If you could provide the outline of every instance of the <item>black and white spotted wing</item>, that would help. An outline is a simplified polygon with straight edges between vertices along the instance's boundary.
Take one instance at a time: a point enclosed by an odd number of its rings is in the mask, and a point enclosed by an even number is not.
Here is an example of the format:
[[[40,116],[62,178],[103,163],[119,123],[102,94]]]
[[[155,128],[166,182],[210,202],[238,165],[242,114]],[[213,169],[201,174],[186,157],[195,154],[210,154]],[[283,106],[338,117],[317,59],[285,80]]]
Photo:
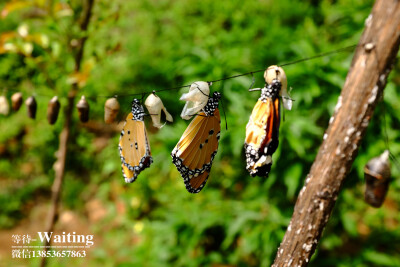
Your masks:
[[[139,103],[139,101],[135,99],[132,104],[132,112],[128,114],[127,118],[120,136],[119,149],[122,165],[122,172],[126,182],[131,183],[135,181],[139,173],[150,166],[153,161],[151,155],[150,146],[143,118],[144,113],[143,108]]]
[[[200,114],[196,115],[183,134],[181,138],[171,153],[174,165],[176,166],[184,181],[187,191],[191,193],[197,193],[201,191],[207,181],[211,168],[213,160],[218,150],[219,139],[220,135],[220,115],[218,107],[219,92],[217,95],[210,99]]]

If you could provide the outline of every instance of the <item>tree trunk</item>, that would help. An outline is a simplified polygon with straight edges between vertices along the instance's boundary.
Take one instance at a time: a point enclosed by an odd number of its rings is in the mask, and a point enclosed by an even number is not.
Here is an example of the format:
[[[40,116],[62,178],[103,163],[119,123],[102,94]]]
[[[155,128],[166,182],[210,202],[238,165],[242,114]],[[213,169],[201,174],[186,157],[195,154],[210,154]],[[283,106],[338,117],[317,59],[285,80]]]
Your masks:
[[[377,0],[370,15],[365,22],[365,29],[359,42],[341,94],[337,103],[334,114],[331,118],[318,153],[309,173],[306,178],[304,186],[299,194],[290,223],[278,250],[273,266],[306,266],[314,252],[319,241],[323,230],[328,221],[344,179],[349,172],[377,103],[381,98],[386,81],[399,48],[400,40],[400,0]]]

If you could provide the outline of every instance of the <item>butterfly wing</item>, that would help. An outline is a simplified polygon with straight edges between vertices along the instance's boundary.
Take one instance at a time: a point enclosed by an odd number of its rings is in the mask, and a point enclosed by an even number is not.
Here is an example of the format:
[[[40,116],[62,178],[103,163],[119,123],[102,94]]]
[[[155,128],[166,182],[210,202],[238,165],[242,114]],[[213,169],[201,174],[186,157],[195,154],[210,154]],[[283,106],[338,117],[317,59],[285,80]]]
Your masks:
[[[279,136],[280,114],[280,105],[279,98],[272,99],[267,97],[264,101],[258,100],[253,110],[246,128],[245,151],[247,163],[246,168],[252,176],[268,176],[272,163],[272,155],[277,149],[279,142],[278,138]]]
[[[191,193],[197,193],[201,191],[207,181],[212,164],[212,162],[217,152],[218,148],[220,133],[220,117],[219,110],[216,109],[213,116],[206,116],[204,112],[201,113],[194,118],[185,131],[172,152],[173,163],[174,163],[184,180],[187,191]]]
[[[119,151],[122,163],[122,172],[126,182],[129,183],[135,181],[139,173],[150,166],[153,161],[151,155],[150,147],[145,126],[144,121],[137,120],[133,119],[132,113],[129,113],[120,136],[119,147]]]
[[[121,164],[122,166],[122,170],[123,176],[125,180],[127,183],[131,181],[132,183],[136,178],[137,176],[135,172],[130,170],[129,167],[128,167],[123,163]]]

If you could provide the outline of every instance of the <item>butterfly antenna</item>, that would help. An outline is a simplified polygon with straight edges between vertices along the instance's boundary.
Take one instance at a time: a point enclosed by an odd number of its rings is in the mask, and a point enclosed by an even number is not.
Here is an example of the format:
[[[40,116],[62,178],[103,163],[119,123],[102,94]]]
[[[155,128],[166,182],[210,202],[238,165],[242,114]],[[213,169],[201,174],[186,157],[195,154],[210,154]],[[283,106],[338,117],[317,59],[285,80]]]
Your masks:
[[[400,172],[400,164],[396,157],[390,152],[389,145],[389,139],[387,131],[386,111],[386,107],[384,101],[382,101],[383,110],[382,114],[383,113],[384,132],[384,136],[385,142],[386,147],[389,152],[389,155],[394,164]]]
[[[382,106],[383,108],[383,116],[384,130],[384,134],[385,144],[388,150],[389,150],[389,140],[387,130],[386,113],[386,109],[384,101]]]
[[[253,72],[251,72],[252,80],[251,86],[250,84],[248,91],[249,90],[250,91],[254,85],[255,83],[255,78]]]
[[[228,126],[226,116],[225,110],[224,109],[223,98],[221,95],[221,104],[224,115],[226,126],[226,130],[228,130]]]
[[[123,116],[119,118],[118,123],[119,125],[121,122],[125,122],[126,120],[127,115],[131,112],[131,104],[130,106],[130,110],[129,112],[123,111],[122,115]]]
[[[141,101],[139,102],[144,103],[144,101],[143,101],[146,94],[144,91],[142,94]]]
[[[400,164],[396,157],[389,151],[389,155],[392,160],[393,161],[395,166],[396,166],[399,171],[400,171]]]

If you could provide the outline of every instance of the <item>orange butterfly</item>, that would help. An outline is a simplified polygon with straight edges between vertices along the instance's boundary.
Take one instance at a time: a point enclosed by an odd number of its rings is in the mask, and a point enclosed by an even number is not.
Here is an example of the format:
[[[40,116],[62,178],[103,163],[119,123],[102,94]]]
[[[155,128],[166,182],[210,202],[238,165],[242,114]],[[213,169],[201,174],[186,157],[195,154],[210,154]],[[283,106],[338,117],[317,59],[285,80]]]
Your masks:
[[[246,137],[244,145],[247,166],[246,167],[251,176],[264,176],[268,177],[272,163],[272,155],[277,149],[279,142],[280,110],[280,100],[279,98],[282,90],[286,94],[286,76],[282,69],[276,66],[271,66],[266,71],[264,75],[267,83],[265,87],[261,89],[261,96],[258,100],[253,110],[246,128]],[[285,103],[285,107],[289,106]],[[291,108],[291,101],[289,109]]]
[[[119,147],[118,145],[121,160],[122,162],[122,172],[126,182],[131,183],[136,180],[139,173],[150,166],[153,161],[151,156],[150,145],[148,139],[143,117],[145,113],[143,107],[137,99],[132,100],[132,110],[127,117],[120,136]]]
[[[191,193],[199,193],[204,187],[209,175],[214,157],[217,153],[220,135],[220,114],[218,108],[218,102],[222,95],[218,92],[214,92],[212,97],[209,98],[207,103],[202,110],[191,122],[183,134],[181,138],[171,153],[173,159],[173,163],[177,168],[183,178],[187,191]]]

